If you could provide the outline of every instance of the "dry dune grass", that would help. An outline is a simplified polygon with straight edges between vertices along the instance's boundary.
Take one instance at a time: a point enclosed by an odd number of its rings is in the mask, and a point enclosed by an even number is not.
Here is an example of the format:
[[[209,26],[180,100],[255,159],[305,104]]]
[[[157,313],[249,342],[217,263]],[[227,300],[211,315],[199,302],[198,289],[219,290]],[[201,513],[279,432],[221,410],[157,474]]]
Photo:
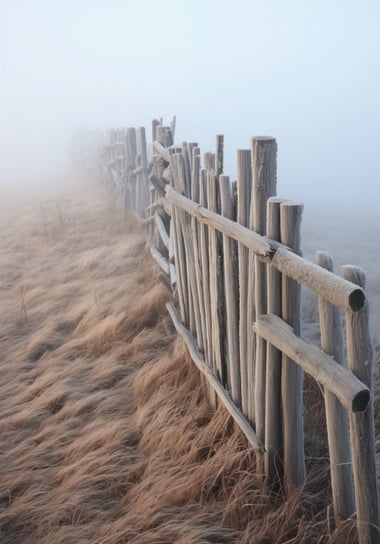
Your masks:
[[[0,527],[2,544],[124,543],[139,544],[229,543],[234,542],[262,544],[356,542],[353,522],[347,522],[334,532],[328,501],[329,492],[325,447],[318,432],[308,436],[310,478],[305,488],[285,500],[279,488],[264,488],[255,471],[255,455],[222,409],[214,412],[207,402],[204,385],[172,328],[163,305],[170,295],[156,279],[156,271],[145,247],[144,233],[131,221],[122,221],[115,201],[106,193],[87,193],[71,197],[2,208],[0,280],[1,299],[0,328],[1,379],[0,386]],[[322,404],[318,391],[310,384],[307,418],[317,429],[321,418],[314,406]]]

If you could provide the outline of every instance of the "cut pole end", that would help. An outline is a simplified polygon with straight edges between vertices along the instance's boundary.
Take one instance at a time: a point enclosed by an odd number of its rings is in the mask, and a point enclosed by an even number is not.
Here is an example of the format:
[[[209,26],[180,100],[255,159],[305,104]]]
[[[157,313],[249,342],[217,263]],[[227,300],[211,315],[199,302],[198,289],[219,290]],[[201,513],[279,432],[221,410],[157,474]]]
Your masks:
[[[370,399],[370,392],[368,389],[364,389],[361,391],[353,398],[352,403],[352,408],[353,412],[361,412],[365,411],[369,403]]]
[[[349,303],[350,307],[353,312],[356,312],[360,310],[364,307],[366,301],[366,297],[364,292],[361,288],[357,288],[350,293],[349,298]]]

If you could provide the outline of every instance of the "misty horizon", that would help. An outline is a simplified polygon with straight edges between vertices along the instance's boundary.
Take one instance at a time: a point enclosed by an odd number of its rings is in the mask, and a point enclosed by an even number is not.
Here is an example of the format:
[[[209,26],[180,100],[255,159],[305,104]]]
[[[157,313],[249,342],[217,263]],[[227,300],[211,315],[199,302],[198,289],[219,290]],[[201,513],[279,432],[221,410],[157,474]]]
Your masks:
[[[0,0],[1,129],[0,187],[65,178],[71,138],[79,127],[102,130],[124,126],[146,126],[149,141],[151,118],[162,116],[168,123],[177,114],[176,141],[198,141],[202,152],[214,150],[216,133],[225,134],[225,173],[233,179],[236,174],[236,149],[249,148],[251,137],[263,134],[274,136],[278,143],[278,189],[280,194],[313,205],[355,207],[376,209],[378,192],[377,158],[380,139],[380,112],[378,37],[379,5],[374,1],[329,3],[325,0],[306,3],[294,0],[286,4],[275,0],[263,3],[238,0],[234,3],[210,1],[146,2],[88,0],[79,2]]]

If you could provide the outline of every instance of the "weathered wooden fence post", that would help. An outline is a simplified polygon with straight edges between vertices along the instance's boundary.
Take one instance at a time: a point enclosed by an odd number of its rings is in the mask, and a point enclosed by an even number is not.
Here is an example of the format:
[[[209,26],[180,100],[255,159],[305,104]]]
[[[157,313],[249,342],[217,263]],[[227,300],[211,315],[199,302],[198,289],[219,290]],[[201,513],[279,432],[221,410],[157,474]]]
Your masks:
[[[282,436],[282,415],[281,392],[281,374],[282,354],[271,343],[267,343],[267,365],[265,407],[265,446],[266,450],[265,461],[265,473],[268,479],[272,481],[279,477],[282,470],[282,457],[283,453]],[[281,273],[274,267],[268,264],[267,271],[268,293],[268,313],[281,317],[282,315],[282,278]],[[267,235],[271,240],[280,241],[280,206],[286,200],[276,197],[270,197],[267,202]]]
[[[349,518],[355,511],[355,504],[352,472],[351,451],[347,412],[335,396],[326,389],[324,394],[325,400],[326,416],[330,461],[331,482],[335,520],[338,521]],[[323,297],[319,296],[319,308],[321,339],[321,347],[327,354],[331,355],[338,364],[343,364],[342,322],[340,309],[326,301]],[[333,268],[332,258],[325,252],[317,252],[317,261],[320,266],[332,272]]]
[[[248,343],[246,318],[247,314],[248,286],[248,248],[242,243],[238,241],[239,277],[239,345],[240,363],[241,385],[241,398],[243,415],[248,416],[248,366],[247,347]],[[252,191],[252,175],[251,150],[237,150],[237,222],[248,228],[251,193]]]
[[[284,479],[285,489],[289,493],[304,483],[306,475],[304,452],[303,405],[303,370],[283,354],[281,385],[282,391],[284,458]],[[294,250],[295,253],[300,254],[300,229],[303,205],[298,203],[288,201],[280,205],[281,242]],[[298,283],[283,274],[282,279],[282,316],[285,321],[292,326],[296,335],[300,335],[300,287]]]
[[[222,317],[220,312],[221,306],[221,290],[220,286],[223,285],[223,271],[221,268],[221,262],[219,256],[219,234],[214,228],[209,228],[209,268],[211,315],[212,329],[213,358],[216,372],[218,377],[224,385],[227,381],[227,371],[223,351],[224,341],[221,333],[223,325]],[[207,181],[208,189],[208,205],[209,209],[215,212],[220,213],[218,193],[218,186],[215,174],[208,172],[208,177]]]
[[[227,342],[226,357],[228,357],[228,364],[229,370],[228,375],[230,383],[229,382],[232,398],[238,407],[241,405],[241,387],[239,357],[238,320],[238,300],[237,279],[235,271],[237,262],[235,250],[236,244],[230,237],[223,235],[223,254],[224,276],[225,298],[225,306],[227,326],[226,327],[226,338]],[[229,176],[221,176],[219,178],[221,197],[221,209],[222,215],[233,220],[233,201]]]
[[[377,486],[375,456],[374,421],[373,408],[373,395],[372,395],[366,412],[352,412],[349,417],[352,448],[352,456],[358,530],[360,544],[380,542],[378,490]],[[373,371],[372,360],[372,350],[369,332],[368,319],[368,305],[366,301],[363,308],[356,312],[346,311],[347,350],[349,369],[373,392],[372,375]],[[359,267],[346,265],[342,269],[343,277],[363,288],[365,287],[365,274]]]
[[[253,177],[251,207],[251,215],[255,232],[262,235],[266,235],[266,225],[267,203],[268,198],[276,194],[277,170],[277,144],[275,139],[270,137],[257,137],[252,140],[252,169]],[[262,338],[257,336],[255,344],[255,388],[254,393],[255,413],[256,433],[260,441],[265,442],[265,400],[266,378],[266,341]],[[254,262],[254,281],[255,289],[254,294],[255,318],[267,312],[267,267],[255,255]]]

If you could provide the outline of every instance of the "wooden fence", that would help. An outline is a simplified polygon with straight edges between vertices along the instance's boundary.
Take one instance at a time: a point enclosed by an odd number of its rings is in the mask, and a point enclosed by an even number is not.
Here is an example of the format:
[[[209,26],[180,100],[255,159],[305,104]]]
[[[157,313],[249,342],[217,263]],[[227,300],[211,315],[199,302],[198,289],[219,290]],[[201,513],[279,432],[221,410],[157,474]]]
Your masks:
[[[221,401],[257,451],[257,467],[264,477],[274,481],[282,473],[285,491],[289,492],[303,484],[306,479],[303,410],[303,375],[305,371],[323,387],[326,417],[334,514],[337,522],[356,515],[360,543],[380,541],[377,481],[376,477],[371,345],[369,335],[364,272],[358,267],[344,266],[342,278],[332,272],[332,258],[324,252],[317,253],[318,264],[314,264],[301,257],[300,228],[303,207],[300,203],[276,197],[276,165],[277,145],[275,139],[264,137],[253,138],[251,148],[237,151],[237,181],[232,183],[223,172],[223,136],[217,136],[216,153],[204,153],[201,166],[200,149],[196,143],[174,144],[175,118],[170,127],[163,126],[162,121],[152,121],[152,154],[148,160],[145,129],[112,130],[101,159],[102,178],[121,192],[125,208],[132,206],[147,223],[152,255],[161,269],[160,278],[175,291],[178,304],[169,303],[167,307],[177,331],[183,338],[196,365],[208,380],[211,402]],[[321,349],[301,338],[300,285],[309,287],[318,296]],[[346,350],[342,339],[345,328]]]

